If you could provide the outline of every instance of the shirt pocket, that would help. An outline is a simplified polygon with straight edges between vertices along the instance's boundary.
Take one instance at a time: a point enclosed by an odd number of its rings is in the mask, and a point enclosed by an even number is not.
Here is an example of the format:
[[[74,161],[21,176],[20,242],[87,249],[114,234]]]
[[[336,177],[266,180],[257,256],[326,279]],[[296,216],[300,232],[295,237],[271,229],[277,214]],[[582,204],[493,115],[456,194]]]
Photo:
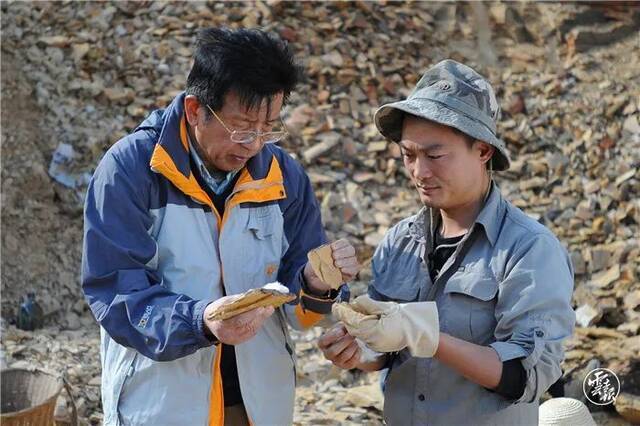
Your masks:
[[[471,274],[454,275],[447,283],[444,290],[444,308],[441,312],[444,331],[469,342],[485,345],[494,341],[494,332],[497,323],[495,317],[495,309],[498,291],[498,283],[491,275]]]
[[[376,292],[383,296],[385,301],[408,302],[413,302],[417,300],[420,288],[424,285],[426,278],[426,271],[422,271],[419,264],[413,267],[403,270],[395,269],[391,269],[373,279],[371,285]]]

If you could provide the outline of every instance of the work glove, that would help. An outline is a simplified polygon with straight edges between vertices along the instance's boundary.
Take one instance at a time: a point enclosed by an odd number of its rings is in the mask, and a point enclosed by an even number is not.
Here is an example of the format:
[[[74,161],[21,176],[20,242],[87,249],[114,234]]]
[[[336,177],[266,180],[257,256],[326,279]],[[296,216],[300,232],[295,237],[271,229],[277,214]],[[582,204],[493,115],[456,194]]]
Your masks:
[[[439,320],[437,308],[435,302],[424,302],[402,303],[373,301],[369,296],[359,296],[352,304],[342,303],[333,304],[332,312],[339,320],[343,322],[349,334],[361,340],[370,348],[379,352],[394,352],[407,348],[413,357],[433,357],[437,349],[439,340]]]

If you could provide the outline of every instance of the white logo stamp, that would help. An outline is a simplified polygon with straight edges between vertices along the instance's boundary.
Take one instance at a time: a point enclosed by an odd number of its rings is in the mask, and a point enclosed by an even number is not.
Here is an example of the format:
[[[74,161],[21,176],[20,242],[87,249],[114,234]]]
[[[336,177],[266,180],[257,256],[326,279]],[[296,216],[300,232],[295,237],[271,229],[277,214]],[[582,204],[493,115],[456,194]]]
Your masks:
[[[620,391],[620,381],[614,372],[608,369],[602,368],[598,368],[589,372],[585,378],[583,384],[583,391],[586,398],[592,403],[596,405],[608,405],[614,403]]]

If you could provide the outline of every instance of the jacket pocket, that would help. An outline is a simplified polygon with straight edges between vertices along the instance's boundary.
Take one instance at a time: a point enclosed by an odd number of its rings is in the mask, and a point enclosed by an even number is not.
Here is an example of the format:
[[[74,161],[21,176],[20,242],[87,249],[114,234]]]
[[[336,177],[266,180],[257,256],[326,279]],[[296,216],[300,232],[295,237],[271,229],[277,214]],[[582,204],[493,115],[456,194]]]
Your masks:
[[[244,237],[247,243],[245,251],[242,272],[245,281],[244,290],[257,287],[276,280],[283,251],[283,228],[279,226],[275,216],[274,206],[266,206],[262,207],[255,207],[250,209]]]
[[[267,206],[263,207],[257,207],[251,208],[247,225],[247,230],[251,231],[257,239],[264,240],[270,237],[274,234],[275,223],[272,219],[273,212],[271,206]]]
[[[464,274],[457,276],[453,276],[447,283],[444,290],[444,308],[440,313],[444,317],[445,331],[449,332],[458,337],[477,344],[487,344],[494,340],[494,333],[496,324],[495,311],[498,289],[498,282],[492,277],[480,274]]]

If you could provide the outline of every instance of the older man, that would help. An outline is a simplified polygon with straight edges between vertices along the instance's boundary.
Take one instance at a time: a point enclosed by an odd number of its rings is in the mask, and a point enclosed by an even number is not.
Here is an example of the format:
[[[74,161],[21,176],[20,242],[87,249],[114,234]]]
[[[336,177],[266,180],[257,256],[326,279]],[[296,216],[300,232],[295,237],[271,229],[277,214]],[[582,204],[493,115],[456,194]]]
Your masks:
[[[286,324],[306,328],[329,312],[337,292],[318,278],[307,262],[308,251],[326,242],[319,211],[308,177],[300,165],[275,144],[285,135],[279,114],[299,76],[290,48],[276,36],[259,30],[206,29],[200,32],[185,92],[178,95],[166,109],[153,112],[135,131],[115,144],[104,156],[91,181],[86,198],[82,288],[102,331],[102,395],[105,425],[289,424],[293,421],[295,357]],[[235,295],[277,280],[297,295],[300,303],[276,309],[269,307],[256,308],[226,320],[211,320],[211,312],[234,301]],[[332,257],[346,279],[358,272],[354,248],[343,240],[333,243]]]

